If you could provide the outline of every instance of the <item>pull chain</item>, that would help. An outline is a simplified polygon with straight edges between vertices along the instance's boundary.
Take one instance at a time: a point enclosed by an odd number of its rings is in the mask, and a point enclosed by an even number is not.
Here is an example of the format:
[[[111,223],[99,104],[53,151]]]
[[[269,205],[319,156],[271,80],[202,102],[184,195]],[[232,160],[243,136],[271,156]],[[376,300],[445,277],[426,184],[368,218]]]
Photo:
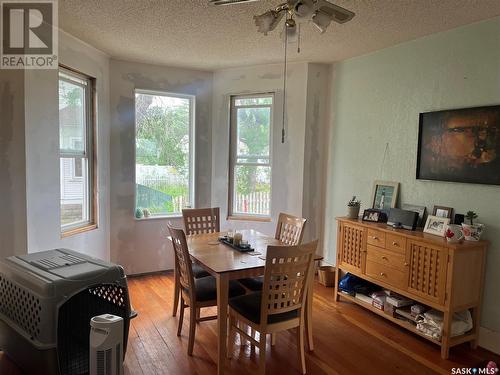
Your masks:
[[[285,118],[286,110],[286,97],[287,65],[287,53],[288,37],[288,33],[287,24],[285,21],[285,33],[284,44],[285,42],[284,51],[284,61],[283,82],[283,106],[282,111],[283,119],[282,132],[282,136],[281,143],[284,144],[285,142],[285,122],[286,116]]]

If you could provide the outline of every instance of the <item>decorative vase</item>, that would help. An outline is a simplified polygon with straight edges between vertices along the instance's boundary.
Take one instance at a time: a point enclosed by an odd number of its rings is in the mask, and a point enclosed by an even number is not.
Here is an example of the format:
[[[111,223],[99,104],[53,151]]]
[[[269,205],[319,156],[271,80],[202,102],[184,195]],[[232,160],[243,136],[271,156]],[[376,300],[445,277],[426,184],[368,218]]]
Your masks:
[[[135,216],[138,220],[139,219],[143,218],[143,213],[142,209],[138,208],[137,208],[135,212]]]
[[[450,243],[457,243],[461,241],[464,237],[462,226],[453,224],[449,224],[447,227],[446,234],[447,241]]]
[[[151,216],[151,214],[149,210],[150,209],[145,208],[144,210],[143,208],[143,214],[144,218],[147,218]]]
[[[470,241],[479,241],[482,233],[484,230],[484,224],[470,224],[462,223],[462,227],[463,233],[465,240]]]
[[[357,219],[359,215],[360,207],[359,205],[355,206],[348,206],[347,209],[347,217],[351,219]]]

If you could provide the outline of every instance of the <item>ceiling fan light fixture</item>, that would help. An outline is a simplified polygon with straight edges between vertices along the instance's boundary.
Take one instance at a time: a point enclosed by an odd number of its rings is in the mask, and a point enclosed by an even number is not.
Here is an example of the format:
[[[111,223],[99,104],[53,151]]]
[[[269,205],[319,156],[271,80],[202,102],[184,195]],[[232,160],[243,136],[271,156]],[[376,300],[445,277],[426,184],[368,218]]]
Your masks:
[[[310,17],[312,13],[314,10],[314,4],[312,0],[300,0],[295,4],[294,8],[294,12],[297,17],[301,18],[305,18]]]
[[[313,24],[317,27],[322,34],[324,33],[330,24],[332,20],[331,16],[323,12],[319,11],[318,11],[313,15],[312,20]]]
[[[259,32],[263,33],[265,36],[270,31],[274,30],[277,26],[283,16],[283,12],[277,12],[273,10],[269,10],[268,12],[253,17]]]
[[[259,1],[257,0],[209,0],[209,4],[212,5],[228,5],[240,3],[245,3]]]

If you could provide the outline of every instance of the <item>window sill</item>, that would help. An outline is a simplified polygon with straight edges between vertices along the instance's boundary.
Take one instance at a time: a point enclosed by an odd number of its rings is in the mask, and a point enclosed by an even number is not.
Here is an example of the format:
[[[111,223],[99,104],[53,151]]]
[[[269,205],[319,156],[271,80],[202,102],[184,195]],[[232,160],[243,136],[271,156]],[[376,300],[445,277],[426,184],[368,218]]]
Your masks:
[[[98,228],[97,224],[89,224],[87,225],[67,230],[61,233],[61,238],[64,238],[90,231]]]
[[[173,215],[154,215],[147,217],[138,218],[134,217],[135,221],[140,221],[159,220],[176,219],[180,219],[182,218],[182,214],[177,214]]]
[[[272,221],[271,217],[248,216],[233,215],[234,216],[228,216],[227,219],[228,220],[249,221],[266,222],[270,222]]]

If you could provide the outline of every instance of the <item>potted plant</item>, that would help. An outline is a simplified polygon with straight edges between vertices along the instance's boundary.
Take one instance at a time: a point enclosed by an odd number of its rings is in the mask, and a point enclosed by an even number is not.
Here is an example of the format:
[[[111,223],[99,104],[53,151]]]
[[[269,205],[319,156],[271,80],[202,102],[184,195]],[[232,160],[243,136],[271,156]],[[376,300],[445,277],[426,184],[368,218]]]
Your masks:
[[[473,211],[468,211],[465,217],[470,223],[462,223],[463,233],[466,240],[471,241],[479,241],[482,233],[484,229],[484,225],[479,223],[474,223],[474,221],[479,216]]]
[[[357,219],[359,215],[360,208],[361,202],[360,200],[356,200],[356,196],[353,196],[351,200],[348,202],[347,207],[347,217],[351,219]]]

